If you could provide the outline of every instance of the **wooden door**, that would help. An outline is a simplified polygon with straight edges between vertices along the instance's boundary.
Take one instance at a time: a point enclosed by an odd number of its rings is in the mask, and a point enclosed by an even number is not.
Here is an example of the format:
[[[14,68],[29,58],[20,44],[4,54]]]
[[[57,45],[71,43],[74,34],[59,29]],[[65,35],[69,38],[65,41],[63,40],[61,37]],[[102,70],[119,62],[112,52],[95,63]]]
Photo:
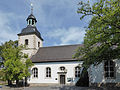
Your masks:
[[[65,84],[65,75],[60,75],[60,84]]]

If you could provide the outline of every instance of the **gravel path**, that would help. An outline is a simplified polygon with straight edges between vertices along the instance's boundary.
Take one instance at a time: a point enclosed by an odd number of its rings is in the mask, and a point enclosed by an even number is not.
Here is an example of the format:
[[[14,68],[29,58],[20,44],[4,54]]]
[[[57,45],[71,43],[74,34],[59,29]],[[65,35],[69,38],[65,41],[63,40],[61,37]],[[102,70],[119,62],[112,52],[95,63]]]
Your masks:
[[[87,87],[83,87],[69,86],[43,86],[37,87],[39,86],[35,87],[27,87],[15,88],[11,88],[6,86],[2,86],[2,88],[0,88],[0,90],[120,90],[120,88],[97,88]]]

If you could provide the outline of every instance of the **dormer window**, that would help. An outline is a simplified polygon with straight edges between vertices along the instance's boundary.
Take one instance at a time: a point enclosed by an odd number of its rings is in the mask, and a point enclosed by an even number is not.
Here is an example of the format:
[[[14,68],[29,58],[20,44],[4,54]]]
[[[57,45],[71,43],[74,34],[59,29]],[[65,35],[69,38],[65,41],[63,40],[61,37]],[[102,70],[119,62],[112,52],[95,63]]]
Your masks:
[[[25,39],[25,45],[28,45],[28,39]]]

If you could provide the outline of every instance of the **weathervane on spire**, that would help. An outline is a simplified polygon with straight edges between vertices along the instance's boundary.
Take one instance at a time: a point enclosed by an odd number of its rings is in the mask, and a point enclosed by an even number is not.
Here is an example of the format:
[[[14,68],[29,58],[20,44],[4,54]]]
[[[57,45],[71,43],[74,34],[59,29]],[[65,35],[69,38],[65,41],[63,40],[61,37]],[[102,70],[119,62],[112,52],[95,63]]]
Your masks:
[[[33,14],[33,3],[31,3],[31,14]]]

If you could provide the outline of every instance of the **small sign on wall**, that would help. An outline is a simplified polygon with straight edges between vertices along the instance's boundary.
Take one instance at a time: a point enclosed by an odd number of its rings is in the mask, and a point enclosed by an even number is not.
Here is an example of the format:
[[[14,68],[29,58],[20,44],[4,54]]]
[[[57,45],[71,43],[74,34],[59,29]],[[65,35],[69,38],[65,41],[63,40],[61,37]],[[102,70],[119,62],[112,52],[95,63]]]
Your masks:
[[[67,78],[67,82],[73,82],[73,78]]]

